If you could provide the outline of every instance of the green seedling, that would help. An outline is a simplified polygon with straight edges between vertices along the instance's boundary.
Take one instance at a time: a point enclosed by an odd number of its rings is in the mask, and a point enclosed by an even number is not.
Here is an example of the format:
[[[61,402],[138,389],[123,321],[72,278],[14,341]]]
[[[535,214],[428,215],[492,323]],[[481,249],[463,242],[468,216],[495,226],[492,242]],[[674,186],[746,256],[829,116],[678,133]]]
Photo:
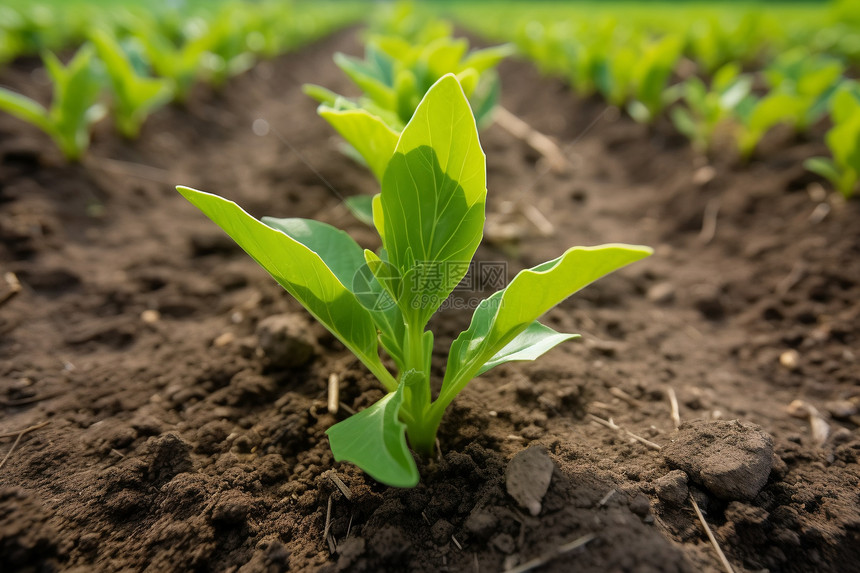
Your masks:
[[[508,44],[469,52],[468,40],[448,36],[435,38],[424,44],[413,44],[399,36],[375,36],[367,40],[365,58],[361,60],[339,53],[335,55],[335,62],[363,92],[363,96],[352,102],[378,116],[398,133],[411,118],[418,104],[430,86],[446,73],[456,74],[471,104],[480,125],[485,125],[491,119],[490,115],[498,99],[498,78],[493,69],[514,50]],[[306,92],[324,105],[335,106],[339,97],[331,92],[310,85]]]
[[[201,41],[207,45],[201,59],[201,74],[209,84],[218,89],[222,88],[228,79],[244,72],[251,68],[255,62],[255,57],[248,44],[248,38],[250,31],[250,15],[254,11],[238,5],[225,5],[208,24],[206,30],[201,37]]]
[[[147,59],[156,75],[172,81],[174,102],[182,103],[186,102],[194,84],[204,71],[204,62],[214,37],[203,32],[188,38],[184,37],[177,42],[167,35],[168,30],[162,29],[155,20],[140,19],[134,32],[134,36],[142,45]]]
[[[838,92],[833,99],[831,110],[833,126],[827,133],[825,138],[833,158],[818,157],[809,159],[804,163],[805,167],[830,181],[833,185],[846,199],[852,197],[860,180],[860,92],[852,82]]]
[[[680,37],[676,35],[667,35],[659,40],[649,43],[640,53],[634,65],[631,86],[632,100],[628,106],[628,112],[633,119],[640,123],[652,123],[671,101],[666,96],[666,88],[677,63],[681,55],[683,44]]]
[[[806,49],[800,48],[782,55],[764,74],[772,89],[768,94],[758,99],[751,95],[739,108],[741,124],[738,134],[738,146],[741,156],[746,159],[752,156],[758,144],[768,131],[780,123],[792,126],[797,133],[804,133],[825,114],[831,98],[838,86],[844,67],[839,61],[827,57],[810,55]]]
[[[440,392],[432,399],[429,366],[435,338],[426,325],[464,276],[482,237],[485,219],[486,163],[469,101],[455,75],[448,74],[430,88],[399,137],[382,179],[381,192],[373,199],[373,219],[383,247],[377,252],[363,249],[344,232],[321,222],[302,219],[255,219],[229,200],[181,186],[178,190],[224,230],[354,354],[378,379],[388,393],[373,405],[327,430],[335,460],[351,461],[380,482],[399,487],[416,486],[420,476],[409,448],[423,456],[433,455],[436,434],[446,408],[471,379],[507,362],[532,360],[576,335],[556,332],[536,320],[560,302],[598,278],[651,254],[649,247],[614,245],[570,248],[559,257],[517,274],[507,287],[478,304],[469,327],[452,343]],[[381,360],[380,345],[395,367],[392,373]]]
[[[447,72],[456,74],[480,125],[488,123],[499,96],[499,82],[493,68],[513,50],[510,44],[469,52],[466,39],[455,39],[447,35],[437,36],[444,31],[432,27],[432,32],[426,32],[427,43],[414,45],[404,38],[395,36],[377,36],[368,41],[364,61],[339,54],[334,55],[336,63],[365,93],[356,100],[348,99],[319,86],[309,85],[304,87],[306,93],[321,103],[318,111],[348,143],[347,154],[365,164],[380,182],[404,124],[410,120],[419,102],[429,87]],[[358,219],[368,224],[372,222],[372,205],[370,196],[356,196],[348,199],[345,204]]]
[[[706,73],[714,73],[720,68],[732,62],[743,63],[755,61],[760,54],[764,45],[780,32],[773,28],[773,23],[766,20],[761,12],[748,12],[735,24],[730,24],[713,15],[700,20],[690,25],[686,21],[681,23],[687,34],[687,51]]]
[[[0,88],[0,109],[39,128],[51,137],[69,161],[78,161],[89,146],[91,126],[105,115],[105,108],[98,101],[102,86],[95,68],[93,46],[88,44],[81,47],[66,67],[54,54],[47,52],[42,57],[53,84],[53,98],[49,109],[34,100],[4,88]]]
[[[736,64],[728,64],[718,70],[714,76],[710,91],[701,79],[693,77],[680,84],[680,100],[686,107],[679,106],[671,109],[670,116],[677,130],[690,139],[695,149],[703,154],[709,151],[719,127],[726,124],[733,119],[735,109],[750,93],[752,86],[752,76],[740,74],[740,67]]]
[[[97,30],[91,34],[91,40],[97,51],[110,79],[114,103],[113,113],[118,131],[126,138],[133,139],[138,136],[143,123],[150,113],[172,99],[172,88],[169,80],[140,75],[115,38],[110,34],[102,30]]]

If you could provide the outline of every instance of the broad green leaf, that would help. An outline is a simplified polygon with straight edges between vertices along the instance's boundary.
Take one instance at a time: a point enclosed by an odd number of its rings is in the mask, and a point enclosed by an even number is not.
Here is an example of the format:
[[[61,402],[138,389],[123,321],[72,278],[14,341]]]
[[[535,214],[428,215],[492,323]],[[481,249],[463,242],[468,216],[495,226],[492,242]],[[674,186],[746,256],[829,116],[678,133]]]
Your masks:
[[[404,389],[415,377],[420,378],[416,371],[412,370],[405,373],[396,390],[388,394],[376,403],[328,429],[327,433],[335,461],[347,461],[353,463],[379,482],[395,487],[409,488],[416,485],[420,477],[406,440],[406,426],[399,418]]]
[[[266,270],[320,322],[327,328],[365,364],[387,388],[393,389],[395,384],[392,377],[381,363],[378,352],[377,332],[371,313],[361,305],[354,294],[338,278],[319,255],[301,242],[253,218],[235,203],[214,195],[185,187],[177,187],[178,191],[217,224]],[[312,232],[303,239],[316,243],[324,243],[323,239],[313,236]],[[341,261],[339,271],[344,273],[348,264]],[[334,242],[343,239],[329,237]]]
[[[533,361],[562,342],[581,337],[577,334],[559,333],[535,320],[524,330],[505,346],[481,367],[477,374],[478,376],[499,365],[515,361]]]
[[[342,137],[358,151],[378,180],[382,181],[385,170],[393,154],[398,138],[398,134],[379,118],[362,109],[346,110],[336,110],[328,106],[324,105],[319,108],[318,113],[329,122]]]
[[[611,244],[593,247],[573,247],[558,258],[519,273],[505,289],[496,293],[481,303],[475,311],[469,328],[460,334],[452,344],[441,392],[436,404],[443,409],[482,367],[538,318],[554,306],[585,286],[613,271],[650,255],[653,251],[648,247]]]
[[[403,317],[395,303],[375,277],[373,265],[366,261],[365,251],[345,232],[325,223],[313,220],[294,218],[280,219],[263,217],[262,222],[272,228],[280,231],[299,242],[318,255],[336,277],[356,298],[361,305],[370,312],[375,324],[380,329],[380,339],[385,349],[400,367],[403,361]]]
[[[479,143],[476,125],[468,101],[455,77],[450,74],[440,79],[427,93],[403,132],[383,179],[379,218],[374,207],[374,219],[381,222],[383,243],[391,262],[400,272],[406,284],[399,304],[404,313],[414,318],[411,322],[424,325],[463,277],[482,237],[486,191],[485,157]]]
[[[299,218],[282,218],[264,217],[260,220],[266,225],[282,232],[305,246],[318,255],[345,288],[352,290],[353,280],[360,267],[365,264],[363,250],[347,233],[328,224],[315,220]]]

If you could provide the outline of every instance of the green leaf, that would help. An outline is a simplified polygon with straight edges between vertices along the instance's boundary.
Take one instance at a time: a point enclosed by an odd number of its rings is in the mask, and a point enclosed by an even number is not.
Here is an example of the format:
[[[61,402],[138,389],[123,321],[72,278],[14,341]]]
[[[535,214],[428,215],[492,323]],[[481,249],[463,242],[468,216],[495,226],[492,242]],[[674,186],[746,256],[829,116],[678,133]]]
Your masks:
[[[593,247],[573,247],[558,258],[519,273],[504,290],[498,292],[482,302],[475,311],[469,328],[460,334],[452,344],[441,392],[433,407],[444,408],[481,369],[490,360],[538,318],[554,306],[585,286],[617,269],[650,255],[653,251],[649,247],[610,244]]]
[[[149,113],[159,106],[167,103],[172,98],[172,90],[168,81],[164,79],[138,76],[132,64],[114,37],[102,30],[95,30],[90,36],[101,60],[105,65],[112,84],[115,103],[115,114],[118,128],[123,136],[133,138],[139,134],[140,127]]]
[[[356,195],[348,197],[344,200],[344,204],[350,212],[354,216],[360,221],[365,224],[371,226],[373,225],[373,214],[372,207],[374,196],[368,195]]]
[[[22,120],[32,124],[45,132],[50,134],[52,130],[52,126],[48,116],[48,111],[36,101],[11,91],[5,88],[0,87],[0,110],[4,111]]]
[[[376,277],[379,272],[370,261],[366,261],[366,253],[347,233],[332,226],[315,220],[294,218],[280,219],[263,217],[262,222],[272,228],[280,231],[299,242],[318,255],[336,277],[356,298],[361,305],[371,313],[374,323],[380,331],[380,339],[385,349],[400,367],[403,359],[403,317]]]
[[[302,87],[302,91],[307,95],[321,104],[325,104],[330,106],[334,106],[335,102],[342,96],[324,87],[313,84],[304,84]]]
[[[697,124],[693,119],[690,113],[685,108],[677,107],[671,109],[670,116],[676,129],[691,140],[696,140],[699,136],[699,128]]]
[[[178,191],[218,225],[267,271],[319,321],[327,328],[371,370],[390,391],[397,384],[382,364],[378,352],[377,332],[371,313],[359,303],[356,297],[326,264],[320,255],[301,242],[278,230],[272,228],[250,216],[235,203],[214,195],[185,187],[177,187]],[[342,239],[338,237],[321,238],[311,231],[302,238],[316,245],[341,243]],[[340,261],[338,273],[346,273],[349,263]]]
[[[523,331],[484,364],[478,372],[478,376],[499,365],[515,361],[533,361],[562,342],[581,337],[577,334],[559,333],[535,320]]]
[[[280,218],[264,217],[260,220],[266,225],[282,232],[299,242],[318,255],[345,288],[352,290],[353,281],[356,274],[365,263],[364,259],[363,250],[347,233],[328,224],[315,220],[299,218]]]
[[[53,99],[48,114],[48,120],[52,126],[49,132],[68,160],[78,160],[89,145],[90,127],[104,115],[104,107],[97,102],[101,91],[101,84],[94,68],[93,61],[94,53],[92,44],[85,44],[76,53],[65,68],[57,57],[50,52],[43,53],[43,60],[54,85]]]
[[[821,176],[828,180],[836,186],[841,178],[837,167],[831,159],[822,157],[813,157],[804,161],[804,167],[808,170]]]
[[[468,101],[455,77],[450,74],[440,79],[427,93],[401,136],[383,179],[379,217],[383,226],[381,236],[390,261],[400,272],[406,284],[400,304],[404,314],[412,317],[411,323],[424,325],[463,277],[482,237],[486,194],[486,176],[485,157],[478,140],[477,128]]]
[[[329,437],[331,447],[335,461],[347,461],[353,463],[379,482],[395,487],[407,488],[416,486],[420,477],[406,440],[406,426],[399,418],[404,388],[423,379],[420,374],[411,369],[403,375],[400,383],[395,391],[390,393],[368,408],[329,428],[326,433]]]
[[[504,44],[470,52],[463,61],[460,67],[464,69],[470,68],[481,74],[498,66],[500,62],[509,56],[513,55],[516,51],[516,46],[513,44]]]
[[[398,138],[398,134],[379,118],[362,109],[344,110],[337,110],[323,104],[318,111],[347,142],[354,147],[365,160],[368,166],[379,181],[381,181],[386,168],[394,152]]]
[[[386,85],[379,76],[379,72],[374,70],[367,63],[337,52],[334,57],[335,62],[362,90],[372,100],[385,109],[394,109],[396,102],[396,94],[393,87]]]

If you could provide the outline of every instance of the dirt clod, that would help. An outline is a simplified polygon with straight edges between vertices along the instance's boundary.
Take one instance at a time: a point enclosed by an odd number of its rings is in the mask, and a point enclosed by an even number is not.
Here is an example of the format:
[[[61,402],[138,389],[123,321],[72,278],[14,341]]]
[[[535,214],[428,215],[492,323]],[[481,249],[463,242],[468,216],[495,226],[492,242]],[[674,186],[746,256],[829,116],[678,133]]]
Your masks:
[[[267,317],[260,322],[257,328],[257,334],[260,347],[272,368],[279,369],[295,368],[307,364],[313,357],[315,353],[315,348],[304,320],[289,314],[281,314]]]
[[[191,457],[191,446],[176,434],[168,433],[162,437],[151,439],[145,446],[149,454],[149,463],[147,469],[147,479],[160,483],[168,481],[179,473],[190,471],[193,465]]]
[[[508,464],[505,474],[507,492],[523,507],[527,509],[533,516],[537,516],[541,510],[541,501],[546,493],[552,477],[554,466],[545,449],[541,447],[530,447],[516,454]]]
[[[688,478],[686,473],[680,470],[674,470],[656,480],[655,485],[655,491],[660,500],[674,507],[678,507],[687,503],[688,491]]]
[[[683,470],[695,481],[701,484],[718,497],[729,500],[752,500],[766,483],[772,465],[773,439],[759,427],[752,424],[743,424],[738,421],[713,421],[699,420],[683,424],[671,443],[663,448],[663,454],[670,465]]]
[[[498,523],[498,519],[492,514],[482,510],[477,510],[472,512],[466,520],[464,526],[465,530],[478,539],[485,540],[496,530]]]

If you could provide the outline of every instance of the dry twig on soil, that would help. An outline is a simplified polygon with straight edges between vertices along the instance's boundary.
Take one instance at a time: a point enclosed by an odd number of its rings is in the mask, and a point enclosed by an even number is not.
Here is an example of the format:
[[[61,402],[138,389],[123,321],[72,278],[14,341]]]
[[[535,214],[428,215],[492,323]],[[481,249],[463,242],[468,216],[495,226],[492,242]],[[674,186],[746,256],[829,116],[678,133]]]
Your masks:
[[[343,495],[347,501],[351,501],[352,497],[352,493],[350,488],[342,481],[334,470],[329,470],[327,474],[329,478]]]
[[[552,139],[533,128],[527,123],[506,109],[501,106],[497,106],[494,117],[497,124],[516,137],[523,140],[531,147],[543,155],[548,161],[552,169],[557,172],[563,172],[568,165],[568,161],[560,148]]]
[[[0,434],[0,438],[4,438],[8,437],[17,436],[10,449],[0,463],[0,470],[3,467],[20,442],[24,435],[28,434],[45,426],[51,421],[49,420],[38,424],[34,425],[19,431],[4,434]]]
[[[727,573],[735,573],[735,572],[719,545],[709,526],[705,520],[692,493],[690,493],[689,498],[696,513],[711,543],[715,549],[722,564]]]
[[[339,386],[340,380],[338,375],[334,372],[330,374],[328,381],[328,401],[327,405],[329,413],[334,414],[338,412],[340,402],[339,397]]]
[[[699,240],[706,245],[710,243],[715,237],[717,226],[717,219],[720,207],[720,199],[711,199],[706,205],[704,213],[702,227],[699,236]]]
[[[589,418],[593,421],[603,426],[621,433],[624,433],[633,439],[641,443],[650,449],[657,451],[661,450],[662,446],[635,434],[617,425],[611,420],[605,420],[589,413]]]
[[[570,552],[585,545],[597,537],[593,534],[589,534],[562,545],[541,556],[526,562],[512,569],[508,569],[505,573],[525,573],[548,563],[557,557]]]
[[[676,430],[680,427],[681,423],[679,411],[679,406],[676,394],[672,387],[668,387],[667,392],[670,403],[671,412],[670,413],[673,422],[674,428]]]

